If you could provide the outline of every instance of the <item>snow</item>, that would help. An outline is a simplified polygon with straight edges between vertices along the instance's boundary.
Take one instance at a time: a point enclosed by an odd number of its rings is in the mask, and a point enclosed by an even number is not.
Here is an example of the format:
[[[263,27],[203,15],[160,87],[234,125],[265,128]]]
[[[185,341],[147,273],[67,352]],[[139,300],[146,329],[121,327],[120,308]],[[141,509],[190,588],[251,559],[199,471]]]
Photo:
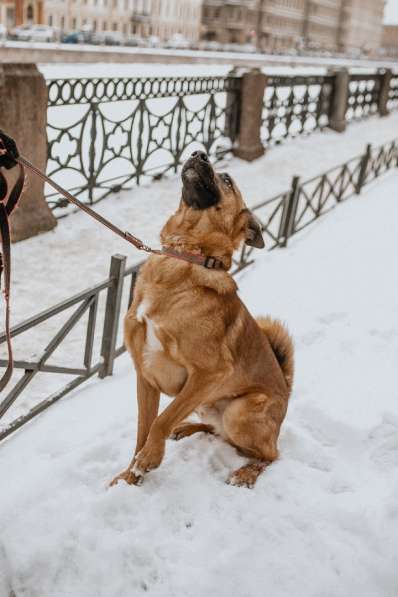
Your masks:
[[[120,63],[70,64],[66,63],[56,64],[38,64],[39,69],[47,79],[51,79],[96,77],[100,78],[147,77],[160,77],[225,76],[233,68],[233,64],[186,64],[172,65],[152,63],[142,63],[137,62],[130,64]],[[263,68],[264,72],[271,74],[286,75],[325,74],[327,69],[323,67],[313,67],[298,65],[289,66],[268,66]]]
[[[0,595],[32,597],[122,597],[126,596],[255,597],[259,595],[313,597],[395,597],[398,584],[398,427],[396,369],[398,350],[397,255],[398,174],[392,172],[291,240],[287,249],[257,254],[255,264],[240,274],[240,294],[252,313],[280,317],[288,323],[296,344],[296,376],[293,395],[280,438],[281,458],[264,472],[253,491],[225,485],[226,475],[246,461],[218,438],[199,435],[177,442],[167,441],[166,457],[160,468],[148,475],[142,488],[120,485],[107,490],[107,482],[126,465],[133,449],[136,421],[133,368],[126,354],[118,360],[115,375],[102,381],[93,380],[4,443],[0,452],[3,489],[0,495]],[[298,160],[306,144],[304,139],[293,146]],[[344,159],[344,144],[334,147],[339,160]],[[24,243],[32,251],[38,239]],[[240,177],[244,185],[253,176]],[[262,161],[273,160],[273,151]],[[237,173],[244,166],[235,162]],[[366,123],[370,138],[372,124]]]

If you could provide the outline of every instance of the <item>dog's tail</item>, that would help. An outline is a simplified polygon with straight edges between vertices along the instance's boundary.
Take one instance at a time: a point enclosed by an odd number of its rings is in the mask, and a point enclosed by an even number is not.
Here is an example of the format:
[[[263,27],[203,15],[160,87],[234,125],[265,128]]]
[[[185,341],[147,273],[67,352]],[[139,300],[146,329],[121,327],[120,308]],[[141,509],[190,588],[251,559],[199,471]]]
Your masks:
[[[257,319],[258,325],[268,338],[276,358],[281,368],[290,394],[292,388],[294,372],[294,348],[292,339],[287,329],[279,320],[275,320],[269,317],[262,317]]]

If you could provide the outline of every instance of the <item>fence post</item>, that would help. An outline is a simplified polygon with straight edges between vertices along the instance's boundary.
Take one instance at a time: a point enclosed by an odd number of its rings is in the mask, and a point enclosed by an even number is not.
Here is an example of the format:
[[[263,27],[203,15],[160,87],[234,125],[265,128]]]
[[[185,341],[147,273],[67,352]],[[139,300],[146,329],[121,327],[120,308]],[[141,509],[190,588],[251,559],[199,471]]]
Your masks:
[[[286,197],[283,208],[280,231],[280,235],[282,239],[281,247],[287,247],[288,240],[294,231],[294,222],[297,210],[298,201],[300,190],[300,176],[294,176],[292,180],[291,190]]]
[[[225,115],[224,134],[233,143],[235,142],[239,128],[241,99],[241,92],[242,76],[240,76],[239,71],[237,67],[233,67],[227,74],[227,78],[230,79],[229,84],[231,86],[226,93]]]
[[[101,350],[101,355],[103,359],[103,364],[99,372],[99,377],[103,378],[107,376],[112,375],[115,356],[116,343],[118,327],[120,315],[120,310],[123,286],[126,257],[122,255],[117,254],[112,256],[109,275],[112,282],[107,293],[104,323]]]
[[[372,151],[372,144],[367,144],[365,153],[361,159],[360,168],[358,175],[358,179],[356,185],[356,194],[360,194],[363,187],[366,181],[367,170]]]
[[[240,99],[238,133],[237,144],[233,151],[234,155],[247,161],[251,161],[263,155],[264,153],[264,147],[261,141],[261,130],[264,95],[267,77],[258,69],[254,68],[248,72],[244,73],[242,77]]]
[[[328,73],[334,75],[333,92],[329,117],[329,128],[338,132],[344,132],[347,126],[346,115],[348,105],[349,91],[349,81],[350,77],[347,69],[345,68],[338,70],[333,70]]]
[[[15,139],[20,152],[40,169],[45,172],[47,163],[47,135],[46,131],[48,95],[45,79],[34,64],[26,64],[2,63],[0,67],[0,127]],[[12,241],[17,242],[54,228],[57,222],[44,197],[44,183],[31,172],[27,172],[27,180],[18,209],[14,211],[10,220]],[[9,173],[12,179],[14,170]]]
[[[379,72],[380,82],[379,94],[378,103],[378,107],[379,115],[383,117],[389,115],[388,103],[389,97],[390,87],[392,76],[392,69],[387,69]]]

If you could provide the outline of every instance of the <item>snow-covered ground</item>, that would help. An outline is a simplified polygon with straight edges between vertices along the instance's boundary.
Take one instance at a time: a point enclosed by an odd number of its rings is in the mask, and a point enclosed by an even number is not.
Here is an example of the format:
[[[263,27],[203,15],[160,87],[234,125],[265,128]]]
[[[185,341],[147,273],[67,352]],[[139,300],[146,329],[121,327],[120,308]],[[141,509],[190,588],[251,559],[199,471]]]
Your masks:
[[[255,264],[240,275],[241,296],[254,314],[271,314],[287,321],[296,344],[296,377],[293,395],[280,440],[281,457],[260,478],[253,491],[225,485],[227,474],[245,461],[217,437],[195,436],[178,443],[168,441],[165,462],[148,476],[142,488],[120,484],[107,490],[106,483],[127,464],[134,442],[136,418],[133,371],[127,355],[118,360],[114,378],[90,382],[7,441],[0,451],[2,490],[0,494],[0,596],[9,597],[11,590],[18,597],[134,597],[147,594],[153,597],[255,597],[266,594],[275,597],[396,597],[398,580],[398,397],[396,378],[398,351],[397,252],[398,174],[391,173],[296,237],[287,249],[259,255]],[[25,255],[33,255],[43,237],[25,243]],[[344,142],[334,148],[336,161],[345,158]],[[84,231],[89,258],[93,260],[94,238],[90,249],[90,232]],[[304,139],[295,150],[298,167],[306,146]],[[263,159],[264,167],[280,148]],[[372,138],[371,122],[364,124]],[[235,161],[236,175],[243,166]],[[246,172],[260,165],[244,166]],[[262,192],[269,192],[267,178]],[[60,255],[49,253],[56,263]],[[73,218],[68,219],[69,236]],[[247,174],[240,181],[248,185]]]

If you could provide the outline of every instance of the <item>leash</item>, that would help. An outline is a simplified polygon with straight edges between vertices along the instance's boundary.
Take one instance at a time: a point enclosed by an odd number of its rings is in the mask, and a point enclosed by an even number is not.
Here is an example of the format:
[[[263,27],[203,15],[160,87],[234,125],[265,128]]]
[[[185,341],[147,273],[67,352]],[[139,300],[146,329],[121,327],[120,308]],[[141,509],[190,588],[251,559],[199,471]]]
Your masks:
[[[10,324],[11,259],[11,245],[9,219],[12,212],[17,205],[22,192],[25,180],[25,167],[51,186],[71,203],[101,224],[134,246],[138,250],[151,254],[169,257],[202,266],[208,269],[222,270],[226,269],[222,261],[215,257],[163,248],[155,249],[147,245],[143,241],[127,231],[123,230],[75,197],[41,171],[22,155],[20,155],[13,139],[0,130],[0,238],[2,250],[0,254],[0,290],[1,288],[1,277],[4,272],[5,324],[5,331],[8,355],[8,364],[5,372],[0,380],[0,392],[6,387],[13,373],[13,357]],[[1,166],[10,169],[17,165],[19,166],[19,172],[17,180],[7,198],[8,188],[7,182],[1,171]]]
[[[166,248],[158,249],[154,249],[147,245],[140,239],[129,232],[123,230],[75,197],[41,171],[24,157],[20,155],[16,160],[20,165],[25,167],[33,172],[44,181],[50,185],[72,204],[76,206],[90,216],[116,234],[131,244],[137,249],[148,253],[162,256],[166,256],[181,260],[194,264],[202,266],[208,269],[217,269],[215,270],[225,269],[223,262],[215,257],[181,251],[181,252]]]
[[[0,290],[2,274],[4,274],[4,291],[3,289],[5,304],[5,329],[8,357],[8,362],[6,370],[0,379],[0,392],[6,387],[13,373],[13,355],[10,328],[10,300],[11,266],[10,233],[9,218],[17,204],[23,189],[25,178],[25,174],[23,165],[19,164],[19,172],[18,177],[10,193],[8,195],[8,187],[6,179],[0,169],[0,236],[2,251],[0,251]],[[14,160],[11,156],[18,151],[12,139],[0,134],[0,165],[8,169],[12,168],[15,164]]]

